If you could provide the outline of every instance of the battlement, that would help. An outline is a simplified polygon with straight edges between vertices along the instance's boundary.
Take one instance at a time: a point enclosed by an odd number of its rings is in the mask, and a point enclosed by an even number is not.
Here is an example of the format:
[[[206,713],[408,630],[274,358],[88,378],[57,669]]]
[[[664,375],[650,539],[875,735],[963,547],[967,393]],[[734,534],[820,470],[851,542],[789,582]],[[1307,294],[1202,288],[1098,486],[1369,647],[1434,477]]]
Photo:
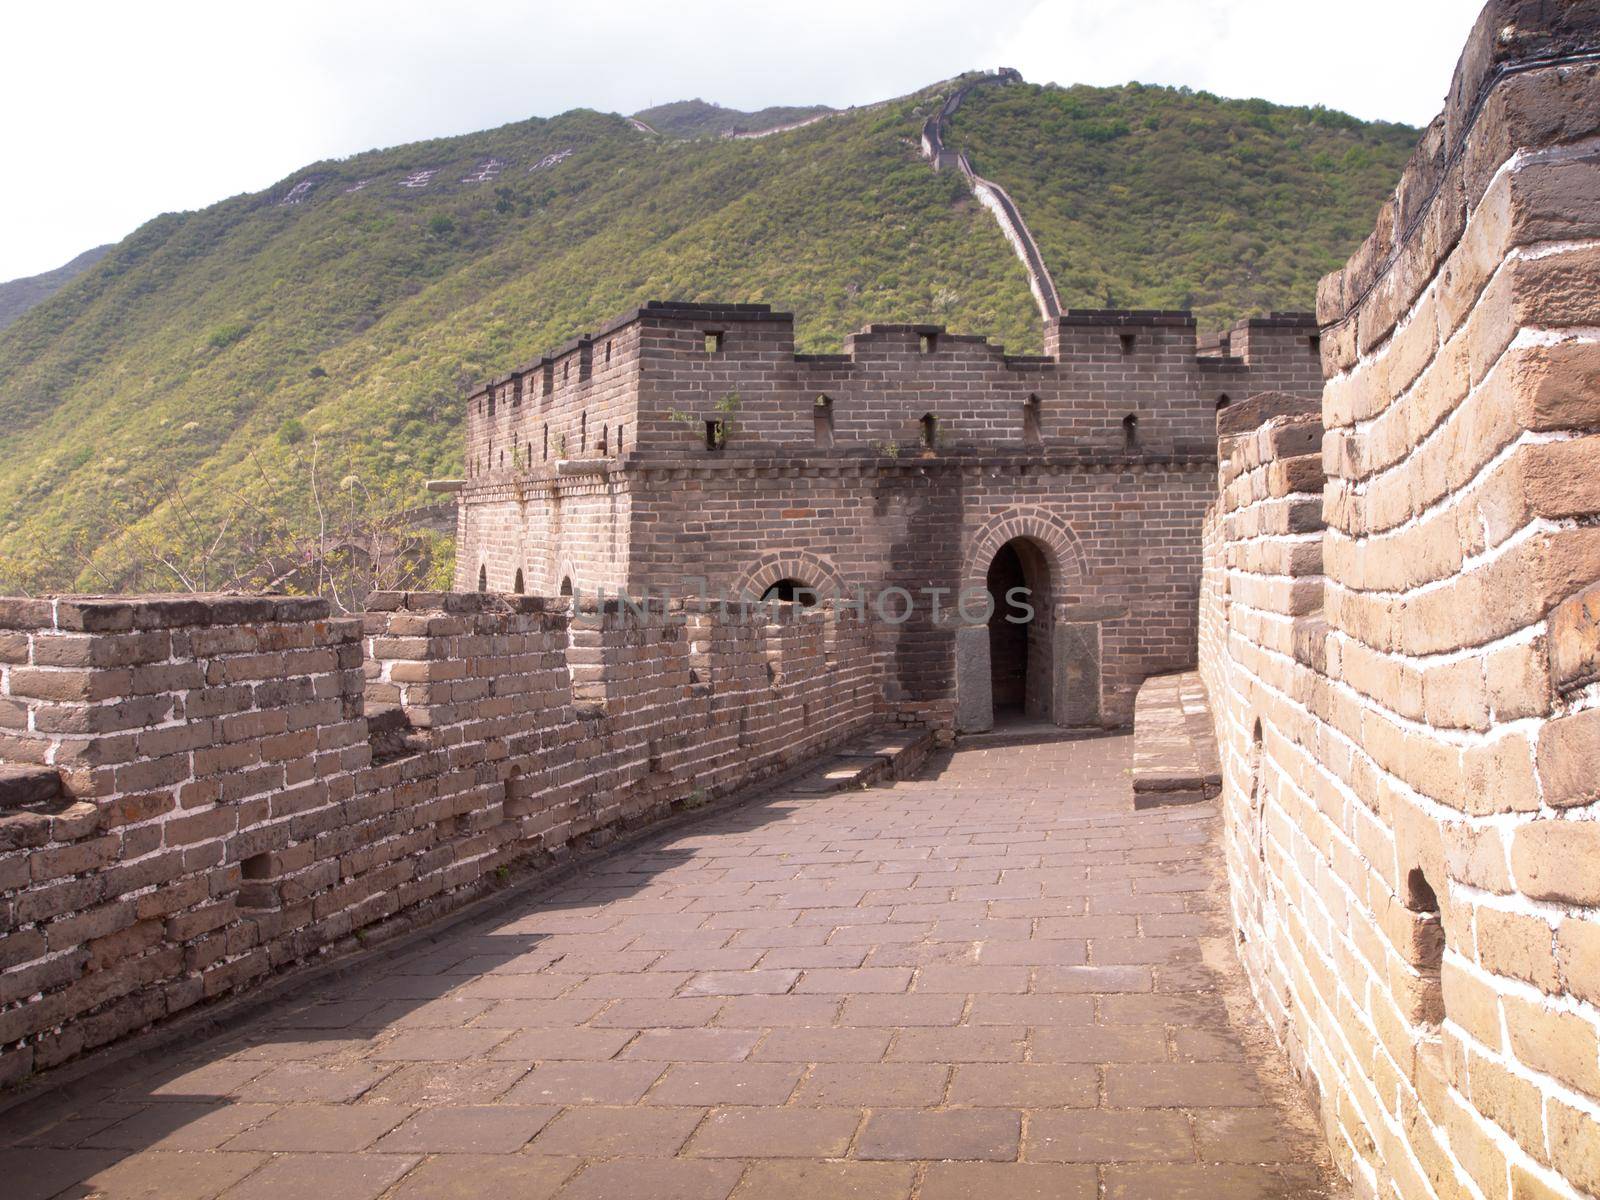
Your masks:
[[[1045,355],[1008,355],[1001,345],[933,323],[874,323],[848,337],[841,354],[796,354],[793,315],[764,305],[650,302],[487,385],[468,399],[467,472],[469,483],[520,475],[552,479],[565,459],[611,459],[624,469],[655,459],[701,453],[726,458],[788,454],[816,457],[1005,451],[1036,444],[1059,456],[1157,458],[1210,455],[1213,413],[1246,394],[1267,389],[1312,394],[1321,384],[1316,326],[1308,314],[1274,314],[1242,321],[1217,338],[1199,341],[1191,312],[1089,309],[1067,313],[1047,326]]]

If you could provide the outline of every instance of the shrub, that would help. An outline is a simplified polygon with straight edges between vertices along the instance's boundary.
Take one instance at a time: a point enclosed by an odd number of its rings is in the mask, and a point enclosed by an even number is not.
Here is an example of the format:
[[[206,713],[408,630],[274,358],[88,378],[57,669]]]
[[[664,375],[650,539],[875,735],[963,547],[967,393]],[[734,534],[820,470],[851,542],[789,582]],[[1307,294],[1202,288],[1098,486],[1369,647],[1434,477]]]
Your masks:
[[[240,322],[222,325],[211,331],[207,338],[208,345],[214,349],[225,349],[242,340],[250,331],[250,325]]]

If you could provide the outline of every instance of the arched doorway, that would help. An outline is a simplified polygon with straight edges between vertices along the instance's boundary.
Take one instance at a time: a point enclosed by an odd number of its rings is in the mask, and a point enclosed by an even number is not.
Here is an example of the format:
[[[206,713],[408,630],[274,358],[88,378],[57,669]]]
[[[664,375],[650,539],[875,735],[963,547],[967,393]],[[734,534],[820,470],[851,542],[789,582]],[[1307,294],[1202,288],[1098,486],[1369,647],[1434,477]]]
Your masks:
[[[988,624],[991,695],[995,721],[1051,718],[1052,653],[1051,634],[1051,580],[1049,563],[1043,550],[1028,537],[1016,537],[998,547],[986,571],[986,586],[993,605]]]

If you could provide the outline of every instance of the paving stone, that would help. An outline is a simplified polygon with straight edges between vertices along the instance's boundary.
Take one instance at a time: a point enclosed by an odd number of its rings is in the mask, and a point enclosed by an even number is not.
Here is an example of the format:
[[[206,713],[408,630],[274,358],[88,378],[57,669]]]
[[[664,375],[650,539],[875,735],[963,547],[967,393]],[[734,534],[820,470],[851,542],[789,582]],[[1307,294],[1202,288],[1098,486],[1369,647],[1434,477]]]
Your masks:
[[[929,1165],[919,1193],[919,1200],[1085,1200],[1097,1200],[1099,1194],[1097,1174],[1093,1167],[1026,1163],[936,1163]]]
[[[451,1061],[484,1056],[494,1047],[512,1036],[509,1031],[492,1029],[466,1029],[452,1028],[407,1030],[396,1035],[373,1051],[370,1057],[375,1062],[418,1061]]]
[[[554,1106],[525,1106],[509,1104],[470,1106],[438,1106],[419,1111],[378,1142],[376,1150],[389,1153],[508,1153],[520,1149],[554,1118],[559,1110]]]
[[[84,1179],[85,1194],[142,1200],[209,1200],[225,1193],[231,1197],[238,1194],[232,1186],[269,1162],[268,1155],[254,1153],[200,1152],[150,1150],[124,1158]]]
[[[1187,1119],[1180,1113],[1157,1109],[1096,1109],[1079,1111],[1035,1113],[1029,1123],[1026,1155],[1031,1161],[1093,1163],[1171,1161],[1193,1162],[1195,1155],[1194,1142]]]
[[[1215,1200],[1220,1196],[1231,1200],[1304,1200],[1323,1193],[1308,1190],[1305,1179],[1261,1167],[1237,1165],[1214,1166],[1210,1165],[1177,1164],[1160,1166],[1110,1166],[1105,1169],[1106,1200]]]
[[[630,1104],[640,1099],[662,1073],[663,1063],[613,1061],[600,1063],[568,1062],[542,1064],[531,1071],[501,1099],[506,1102],[516,1104],[604,1104]]]
[[[561,1200],[725,1200],[738,1182],[744,1169],[741,1163],[712,1160],[650,1159],[620,1159],[588,1165],[561,1193]]]
[[[669,1157],[675,1154],[705,1117],[708,1110],[701,1108],[674,1108],[658,1106],[589,1106],[569,1108],[537,1136],[529,1149],[531,1153],[594,1159],[624,1156]]]
[[[758,1200],[794,1197],[806,1200],[907,1200],[911,1193],[915,1169],[912,1165],[886,1162],[825,1162],[791,1160],[783,1161],[753,1162],[737,1192],[738,1200]]]
[[[283,1154],[274,1157],[253,1174],[224,1194],[224,1200],[349,1200],[371,1200],[380,1195],[420,1161],[416,1156],[369,1153],[365,1154]],[[163,1193],[160,1200],[168,1200],[169,1193]]]
[[[1192,1064],[1113,1065],[1106,1068],[1106,1095],[1108,1104],[1114,1106],[1183,1107],[1259,1107],[1265,1098],[1252,1072],[1245,1068],[1225,1063]]]
[[[593,1023],[598,1027],[632,1029],[700,1027],[709,1024],[721,1011],[724,1001],[711,997],[682,997],[678,998],[632,998],[619,1000],[595,1018]]]
[[[883,1026],[894,1028],[913,1026],[948,1026],[960,1023],[966,1002],[965,996],[951,994],[941,995],[910,994],[904,995],[867,995],[850,995],[845,1001],[840,1019],[842,1024],[854,1026]],[[973,1002],[975,1008],[981,1002],[997,997],[977,997]]]
[[[800,1066],[751,1062],[732,1064],[677,1064],[669,1067],[649,1096],[652,1104],[708,1106],[717,1105],[782,1105],[789,1097],[803,1072]]]
[[[1042,1028],[1035,1031],[1030,1042],[1030,1056],[1034,1061],[1060,1063],[1140,1063],[1165,1061],[1168,1057],[1167,1032],[1164,1026],[1118,1025],[1114,1026],[1078,1025]]]
[[[813,1063],[871,1063],[882,1059],[892,1036],[887,1029],[863,1028],[813,1028],[774,1029],[751,1056],[758,1061]]]
[[[242,1150],[314,1152],[350,1152],[366,1148],[410,1115],[411,1109],[396,1105],[297,1105],[283,1108],[225,1144],[226,1150]]]
[[[1038,1108],[1067,1107],[1080,1108],[1093,1107],[1098,1101],[1099,1080],[1097,1071],[1091,1067],[1068,1067],[1031,1063],[966,1063],[956,1067],[949,1093],[951,1105]]]
[[[276,1105],[208,1102],[191,1104],[173,1103],[151,1104],[138,1112],[92,1133],[78,1144],[88,1148],[191,1150],[214,1150],[229,1139],[280,1111]]]
[[[923,1108],[873,1111],[858,1138],[855,1153],[861,1159],[1014,1161],[1019,1154],[1021,1119],[1017,1111],[990,1109],[932,1111]]]
[[[793,990],[802,993],[851,994],[856,993],[901,993],[907,990],[911,982],[913,972],[910,968],[902,967],[873,968],[866,967],[854,969],[815,969],[802,972]]]
[[[379,1101],[412,1105],[484,1103],[498,1098],[529,1071],[529,1063],[474,1062],[465,1063],[418,1063],[405,1065],[387,1076],[365,1093],[361,1100],[365,1103]]]
[[[976,1062],[1019,1062],[1024,1056],[1026,1031],[1019,1027],[993,1026],[971,1026],[952,1029],[914,1029],[902,1031],[896,1038],[886,1057],[890,1061],[913,1061],[942,1063]]]
[[[6,1180],[8,1200],[47,1200],[72,1185],[120,1161],[122,1156],[109,1150],[67,1150],[43,1148],[22,1149],[0,1148],[0,1177]]]
[[[747,1058],[761,1036],[761,1031],[718,1028],[696,1029],[655,1029],[643,1031],[620,1056],[625,1059],[639,1059],[660,1062],[738,1062]]]
[[[862,1117],[859,1111],[815,1108],[771,1107],[739,1107],[714,1110],[696,1132],[685,1152],[693,1156],[735,1158],[838,1158],[846,1152]]]
[[[237,1087],[234,1094],[241,1100],[253,1102],[306,1102],[341,1103],[355,1100],[395,1068],[391,1065],[378,1065],[363,1063],[333,1066],[296,1062],[279,1066]]]
[[[488,1055],[493,1059],[525,1062],[557,1060],[603,1061],[615,1057],[639,1032],[634,1029],[622,1029],[561,1026],[548,1028],[525,1030],[494,1046]]]
[[[876,1107],[932,1106],[942,1102],[950,1070],[941,1064],[875,1064],[820,1065],[808,1072],[795,1098],[798,1104]]]
[[[387,1200],[481,1200],[504,1197],[519,1200],[549,1200],[582,1165],[578,1160],[516,1155],[472,1155],[450,1154],[428,1159],[405,1176]],[[323,1200],[344,1200],[330,1195]]]

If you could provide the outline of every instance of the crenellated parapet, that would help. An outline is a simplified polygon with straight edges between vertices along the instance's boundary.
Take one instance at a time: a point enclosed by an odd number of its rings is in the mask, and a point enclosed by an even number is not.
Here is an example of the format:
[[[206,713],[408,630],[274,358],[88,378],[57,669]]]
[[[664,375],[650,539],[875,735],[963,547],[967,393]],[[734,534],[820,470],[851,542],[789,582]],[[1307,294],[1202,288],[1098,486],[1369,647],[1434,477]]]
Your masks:
[[[0,1079],[8,1083],[210,999],[240,992],[278,970],[404,930],[492,890],[512,871],[549,864],[630,828],[799,766],[885,717],[885,665],[866,617],[827,606],[624,603],[484,594],[375,593],[363,617],[334,618],[322,599],[198,596],[0,600]]]

